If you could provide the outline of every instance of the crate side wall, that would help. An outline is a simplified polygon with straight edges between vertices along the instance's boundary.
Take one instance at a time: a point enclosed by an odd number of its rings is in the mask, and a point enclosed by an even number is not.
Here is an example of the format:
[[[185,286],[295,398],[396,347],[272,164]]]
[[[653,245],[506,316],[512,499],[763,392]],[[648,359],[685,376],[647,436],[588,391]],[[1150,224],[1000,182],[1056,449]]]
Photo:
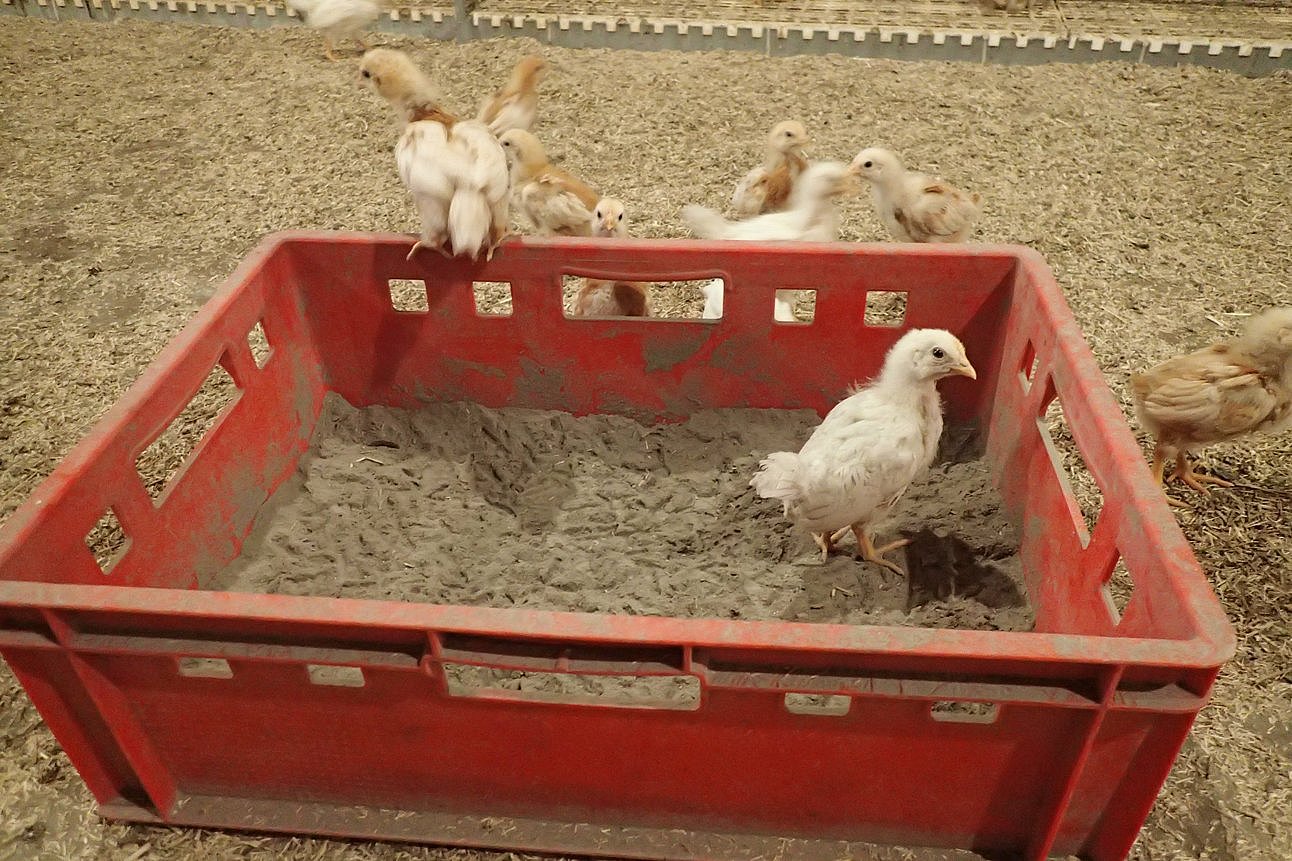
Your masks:
[[[558,245],[511,245],[490,263],[443,259],[431,254],[404,261],[405,242],[391,242],[364,247],[342,244],[299,248],[315,261],[308,313],[331,387],[355,405],[415,406],[426,401],[472,400],[491,407],[519,406],[584,413],[615,412],[647,421],[683,419],[699,409],[735,407],[827,410],[846,394],[847,386],[875,375],[886,351],[908,327],[946,327],[989,356],[994,334],[992,307],[1013,261],[1008,255],[951,256],[894,255],[817,245],[796,256],[751,243],[736,251],[715,243],[571,241]],[[570,274],[664,282],[722,277],[730,284],[722,320],[567,319],[561,304],[561,277]],[[818,310],[812,323],[784,324],[772,319],[776,289],[816,289]],[[865,326],[866,294],[871,291],[908,293],[904,326]],[[481,315],[473,306],[471,282],[508,282],[513,296],[511,316]],[[942,385],[951,420],[977,418],[984,389],[957,378]],[[426,311],[396,311],[390,303],[389,279],[425,282]]]

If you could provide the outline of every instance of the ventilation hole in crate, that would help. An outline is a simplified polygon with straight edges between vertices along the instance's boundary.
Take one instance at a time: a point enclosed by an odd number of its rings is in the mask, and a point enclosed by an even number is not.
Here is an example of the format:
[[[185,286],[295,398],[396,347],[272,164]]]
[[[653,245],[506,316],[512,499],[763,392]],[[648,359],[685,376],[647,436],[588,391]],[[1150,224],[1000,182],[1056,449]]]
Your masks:
[[[1088,545],[1103,504],[1102,492],[1089,471],[1072,435],[1060,400],[1053,394],[1053,380],[1047,380],[1047,398],[1050,398],[1038,423],[1064,489],[1077,531],[1083,547]]]
[[[1101,588],[1103,597],[1114,625],[1119,624],[1135,588],[1129,572],[1120,557]]]
[[[900,327],[905,323],[908,293],[899,291],[871,291],[866,294],[864,322],[866,326],[891,328]]]
[[[271,348],[261,322],[257,322],[248,333],[247,342],[257,368],[263,368],[267,363],[271,355]]]
[[[364,687],[365,681],[361,668],[352,666],[320,665],[308,664],[307,669],[309,680],[312,684],[318,685],[344,687]]]
[[[421,280],[389,279],[388,284],[392,308],[398,312],[409,313],[426,313],[430,310],[425,282]]]
[[[107,575],[128,549],[129,542],[114,511],[109,507],[87,535],[85,540],[87,546],[93,554],[102,573]]]
[[[830,716],[842,716],[848,713],[851,703],[851,697],[840,695],[808,694],[797,693],[786,693],[784,700],[786,709],[790,712],[796,714]]]
[[[512,291],[510,282],[473,282],[473,293],[475,308],[478,315],[493,317],[507,317],[513,314],[512,300]]]
[[[228,679],[232,678],[233,674],[230,666],[226,660],[217,658],[182,657],[178,659],[178,668],[180,675],[187,677]]]
[[[814,321],[817,296],[817,290],[776,290],[773,311],[774,318],[777,322],[788,323],[809,323]]]
[[[444,669],[450,695],[464,697],[503,698],[525,701],[678,710],[698,709],[700,697],[699,680],[692,676],[641,677],[626,675],[577,675],[561,673],[510,670],[446,663]]]
[[[999,708],[997,704],[972,701],[937,701],[932,704],[930,713],[933,719],[942,722],[982,724],[992,724],[997,720]]]
[[[203,384],[182,411],[170,424],[137,458],[136,466],[148,492],[156,501],[170,486],[201,441],[231,407],[238,397],[238,390],[223,365],[227,358],[221,357],[221,363],[214,367]]]
[[[1035,376],[1039,361],[1034,345],[1029,338],[1025,345],[1020,371],[1020,382],[1024,391],[1029,391]]]

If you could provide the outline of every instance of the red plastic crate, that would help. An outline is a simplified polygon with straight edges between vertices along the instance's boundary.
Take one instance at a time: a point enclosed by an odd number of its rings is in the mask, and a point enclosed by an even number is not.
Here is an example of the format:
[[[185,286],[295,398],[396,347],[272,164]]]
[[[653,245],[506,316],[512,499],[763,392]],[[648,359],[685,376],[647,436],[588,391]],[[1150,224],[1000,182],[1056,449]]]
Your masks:
[[[1039,859],[1051,853],[1112,860],[1125,857],[1221,664],[1233,654],[1234,637],[1042,258],[1023,247],[522,240],[483,265],[425,255],[406,263],[406,236],[293,233],[269,237],[0,532],[0,650],[109,817],[155,823],[314,833],[628,857],[753,857],[773,845],[787,857],[841,857],[835,840],[959,847]],[[907,327],[946,327],[961,336],[980,378],[943,384],[949,417],[981,424],[995,482],[1022,529],[1022,556],[1037,623],[1033,633],[608,616],[202,591],[199,584],[237,555],[261,503],[296,467],[329,390],[359,406],[449,400],[674,420],[708,407],[830,408],[851,381],[871,376],[902,329],[863,326],[866,292],[908,291]],[[510,691],[450,691],[446,663],[580,675],[684,676],[700,689],[692,709],[530,701]],[[729,285],[724,320],[566,320],[561,307],[562,273],[659,281],[725,276]],[[183,408],[218,361],[240,391],[156,503],[147,495],[134,461]],[[1106,503],[1088,536],[1041,419],[1055,394]],[[86,546],[86,534],[110,507],[129,538],[128,550],[104,573]],[[775,288],[818,290],[812,324],[778,324],[771,316]],[[471,281],[511,281],[513,315],[480,316],[473,305]],[[394,311],[388,279],[426,279],[429,313]],[[932,705],[949,700],[995,704],[994,722],[948,722]],[[789,693],[835,694],[847,713],[792,714]],[[1121,557],[1135,588],[1119,619],[1105,585]],[[315,683],[311,665],[359,667],[361,687]],[[181,674],[181,659],[222,659],[225,679]],[[273,351],[258,369],[246,337],[260,321]]]

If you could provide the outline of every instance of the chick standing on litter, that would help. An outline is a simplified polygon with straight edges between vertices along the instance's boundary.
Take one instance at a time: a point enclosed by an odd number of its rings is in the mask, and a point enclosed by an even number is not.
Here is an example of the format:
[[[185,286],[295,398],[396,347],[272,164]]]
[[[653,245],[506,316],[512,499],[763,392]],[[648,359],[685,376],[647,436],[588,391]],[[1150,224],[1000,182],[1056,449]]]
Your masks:
[[[380,13],[380,6],[372,0],[287,0],[287,5],[300,16],[305,25],[324,34],[325,56],[335,62],[339,59],[332,53],[338,41],[352,40],[357,41],[361,49],[365,47],[360,33],[376,20]]]
[[[516,64],[506,85],[483,103],[476,120],[486,124],[495,135],[499,136],[512,129],[529,130],[536,117],[538,98],[537,85],[548,66],[542,57],[535,55],[526,55]]]
[[[1152,474],[1161,485],[1167,459],[1175,455],[1175,470],[1172,476],[1197,491],[1206,494],[1205,483],[1231,487],[1227,480],[1193,472],[1187,453],[1217,442],[1229,440],[1255,432],[1277,433],[1292,426],[1292,308],[1275,308],[1251,318],[1238,338],[1169,360],[1131,377],[1130,387],[1138,419],[1156,438]],[[1185,504],[1168,498],[1177,507]]]
[[[364,55],[360,68],[361,77],[402,114],[407,124],[395,150],[400,178],[411,193],[423,224],[421,236],[407,255],[411,258],[419,248],[429,247],[448,255],[466,255],[474,259],[483,251],[488,259],[508,232],[509,183],[506,157],[500,144],[482,123],[458,120],[442,108],[436,88],[407,55],[391,49],[375,49]]]
[[[941,242],[952,243],[966,241],[980,212],[980,195],[966,193],[945,182],[918,172],[908,171],[894,153],[882,148],[868,148],[860,152],[851,163],[849,170],[871,182],[875,210],[891,236],[898,241],[925,243]]]
[[[743,217],[756,216],[764,213],[782,211],[788,204],[793,185],[808,165],[801,149],[810,142],[803,124],[793,121],[785,121],[776,124],[768,135],[764,163],[748,172],[739,182],[733,194],[732,203],[737,214]]]
[[[790,197],[790,208],[786,211],[765,214],[742,221],[728,221],[714,210],[696,205],[684,206],[681,215],[699,238],[755,241],[811,241],[828,242],[836,240],[839,232],[839,219],[835,202],[841,196],[853,191],[852,180],[843,164],[834,162],[821,162],[810,165],[799,178]],[[721,318],[723,311],[723,282],[716,278],[701,288],[706,301],[703,319]],[[794,321],[793,304],[793,291],[776,291],[774,311],[775,319],[782,322]]]
[[[515,204],[541,235],[591,236],[591,216],[600,197],[589,186],[567,172],[551,165],[541,142],[529,132],[514,128],[498,138],[507,152],[512,171],[513,193]]]
[[[888,352],[878,379],[856,391],[832,409],[798,453],[776,451],[763,460],[750,483],[760,497],[781,500],[786,517],[810,531],[826,560],[836,541],[850,529],[856,537],[861,558],[901,574],[901,569],[882,555],[907,543],[904,539],[876,549],[870,535],[876,523],[893,507],[911,482],[930,465],[936,453],[943,423],[941,402],[936,383],[951,374],[977,378],[959,339],[943,329],[916,329],[905,334]]]
[[[648,285],[639,282],[611,281],[588,278],[575,296],[572,315],[582,317],[627,316],[643,317],[651,316]],[[612,198],[604,198],[596,204],[592,214],[590,228],[593,237],[628,238],[628,229],[625,208],[621,202]]]
[[[727,221],[716,210],[696,205],[686,205],[681,215],[696,236],[706,239],[831,242],[838,237],[839,219],[835,203],[837,199],[853,190],[852,181],[845,166],[837,162],[818,162],[811,165],[805,170],[790,197],[788,209],[782,212],[770,213],[741,221]]]

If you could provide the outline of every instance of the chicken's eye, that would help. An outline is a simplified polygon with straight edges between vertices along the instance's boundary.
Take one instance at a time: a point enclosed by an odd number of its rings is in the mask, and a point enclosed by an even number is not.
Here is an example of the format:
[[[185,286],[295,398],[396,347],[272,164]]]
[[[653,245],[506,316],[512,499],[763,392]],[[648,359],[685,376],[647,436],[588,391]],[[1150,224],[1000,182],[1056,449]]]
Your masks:
[[[945,358],[945,351],[941,348],[935,347],[932,351],[933,357],[937,359],[941,359]]]
[[[362,71],[362,75],[364,78],[368,78],[372,77],[370,71],[366,69]]]
[[[623,213],[619,213],[617,219],[618,221],[622,221],[624,216]]]
[[[868,161],[864,162],[863,167],[868,169],[872,167],[873,166],[873,162],[871,161]]]

